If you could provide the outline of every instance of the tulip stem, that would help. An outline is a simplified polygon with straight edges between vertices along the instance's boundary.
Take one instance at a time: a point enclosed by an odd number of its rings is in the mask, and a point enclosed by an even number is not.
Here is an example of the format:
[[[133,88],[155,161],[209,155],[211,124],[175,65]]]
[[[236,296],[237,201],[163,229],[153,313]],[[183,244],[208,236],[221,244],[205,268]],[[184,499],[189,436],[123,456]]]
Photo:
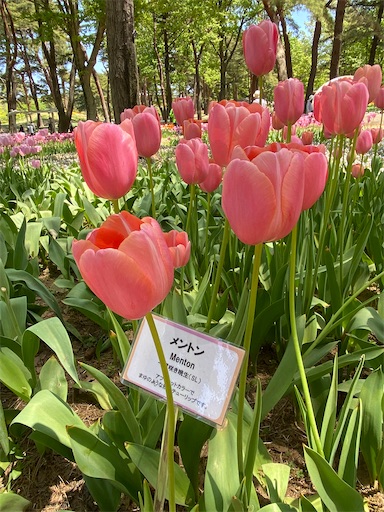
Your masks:
[[[212,319],[217,301],[217,296],[221,279],[222,272],[224,264],[226,249],[228,244],[230,231],[230,226],[227,218],[226,217],[224,225],[223,237],[221,245],[218,265],[216,271],[215,278],[212,290],[211,300],[207,317],[206,328],[205,327],[206,333],[210,331]]]
[[[114,199],[112,200],[113,210],[115,214],[121,213],[120,212],[119,203],[118,199]]]
[[[151,197],[152,213],[152,217],[155,218],[156,214],[155,198],[154,189],[153,179],[152,170],[152,162],[150,157],[147,157],[146,159],[149,177],[150,185]]]
[[[174,458],[174,447],[175,419],[176,411],[173,399],[172,388],[167,365],[164,353],[156,326],[152,314],[148,313],[145,317],[148,323],[150,330],[156,349],[163,377],[166,394],[167,408],[160,458],[158,477],[155,500],[155,511],[160,512],[163,508],[165,488],[164,481],[168,480],[168,485],[169,495],[168,499],[169,503],[169,512],[176,512],[175,493]],[[163,466],[161,461],[166,458],[167,462],[167,476],[162,473]],[[164,490],[158,493],[158,489]],[[166,437],[166,442],[163,441]]]
[[[254,255],[250,295],[247,316],[247,321],[243,347],[245,351],[244,359],[242,365],[239,382],[238,406],[237,419],[237,448],[238,464],[240,480],[242,480],[244,476],[243,443],[243,420],[247,378],[249,358],[252,336],[255,314],[259,276],[259,271],[263,246],[263,244],[261,243],[254,246]]]
[[[340,225],[339,232],[339,260],[340,282],[340,290],[342,294],[342,297],[344,297],[343,283],[343,268],[344,246],[344,237],[346,221],[347,213],[347,207],[350,209],[351,205],[348,201],[348,196],[350,191],[351,171],[353,162],[357,139],[359,132],[357,128],[355,132],[350,153],[350,157],[348,161],[346,172],[346,177],[344,185],[343,195],[342,202],[342,209]]]
[[[317,276],[320,265],[321,258],[323,253],[325,241],[325,237],[328,227],[329,218],[335,195],[337,188],[339,178],[340,158],[344,141],[344,137],[342,135],[337,138],[334,150],[332,152],[333,142],[332,140],[331,153],[337,153],[330,165],[328,183],[325,192],[325,201],[324,214],[321,222],[318,247],[313,275],[310,277],[311,281],[311,287],[310,292],[307,298],[306,310],[308,316],[317,281]]]
[[[194,183],[190,185],[190,201],[188,209],[186,225],[186,229],[185,230],[191,238],[191,242],[196,242],[192,240],[192,231],[191,233],[189,232],[190,228],[192,213],[193,208],[194,210],[196,185]]]
[[[295,354],[301,381],[304,398],[307,410],[307,414],[310,428],[316,447],[318,453],[324,457],[322,445],[318,431],[315,418],[308,384],[305,371],[301,350],[300,342],[298,338],[296,319],[295,303],[296,289],[295,283],[296,265],[297,237],[297,224],[292,231],[290,262],[289,279],[289,308],[292,340],[294,345]],[[311,438],[310,432],[306,432],[309,442]]]
[[[207,205],[206,216],[205,237],[205,265],[206,269],[208,268],[209,260],[209,246],[208,242],[209,236],[209,224],[211,205],[211,193],[207,193]]]

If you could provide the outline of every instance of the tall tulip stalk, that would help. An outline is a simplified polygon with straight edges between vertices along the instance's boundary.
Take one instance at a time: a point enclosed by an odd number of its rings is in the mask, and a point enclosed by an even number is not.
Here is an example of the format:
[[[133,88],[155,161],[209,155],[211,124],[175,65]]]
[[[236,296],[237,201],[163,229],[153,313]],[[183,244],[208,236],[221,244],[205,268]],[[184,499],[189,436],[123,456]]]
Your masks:
[[[138,155],[146,159],[147,167],[148,171],[151,196],[151,211],[152,217],[156,217],[156,209],[154,188],[151,157],[157,153],[160,147],[161,141],[161,132],[160,119],[157,110],[153,107],[136,106],[132,109],[126,109],[122,112],[120,117],[122,122],[127,119],[131,119],[135,137]]]
[[[159,359],[166,392],[167,405],[166,426],[165,424],[166,442],[162,445],[166,451],[167,469],[166,474],[159,474],[159,488],[164,490],[163,481],[168,479],[169,497],[169,509],[175,512],[175,492],[173,450],[175,423],[175,410],[169,373],[161,344],[151,313],[152,309],[163,301],[171,289],[174,277],[174,269],[188,262],[190,251],[190,244],[185,233],[172,232],[164,234],[156,220],[149,217],[140,219],[125,211],[111,216],[100,227],[92,231],[85,240],[73,240],[73,254],[82,276],[87,285],[111,310],[127,319],[136,320],[145,316],[148,322]],[[163,492],[156,496],[157,510],[162,510],[165,497]]]
[[[252,277],[246,328],[244,340],[245,357],[240,376],[237,433],[237,441],[238,461],[240,477],[250,479],[252,475],[244,475],[243,450],[243,420],[246,384],[250,347],[256,306],[259,269],[263,244],[267,242],[276,241],[288,235],[295,227],[302,211],[311,207],[324,190],[328,172],[326,159],[323,153],[314,147],[305,147],[274,144],[266,148],[252,147],[245,150],[237,148],[224,176],[223,183],[222,206],[229,223],[238,238],[244,243],[255,247],[254,252]],[[308,389],[296,327],[294,301],[295,295],[295,253],[291,258],[290,305],[292,337],[304,390]],[[308,410],[312,412],[309,420],[316,439],[317,430],[309,393],[305,390],[305,397]],[[294,244],[296,239],[295,231],[293,237]],[[296,253],[296,245],[291,250]],[[320,452],[321,444],[317,447]]]

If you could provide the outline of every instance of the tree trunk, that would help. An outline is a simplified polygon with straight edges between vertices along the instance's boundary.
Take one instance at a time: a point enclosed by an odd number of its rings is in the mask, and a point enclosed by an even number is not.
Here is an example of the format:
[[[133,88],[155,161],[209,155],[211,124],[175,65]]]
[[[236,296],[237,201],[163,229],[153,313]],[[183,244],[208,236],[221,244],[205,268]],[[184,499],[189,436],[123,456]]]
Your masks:
[[[196,45],[193,39],[191,41],[194,56],[195,72],[195,87],[196,109],[198,119],[201,120],[202,116],[201,97],[201,84],[200,69],[200,65],[201,57],[203,52],[204,44],[202,44],[199,51],[197,50]]]
[[[376,51],[380,41],[380,39],[379,35],[384,11],[384,0],[379,0],[378,9],[377,19],[376,22],[375,33],[372,40],[369,57],[368,64],[373,65],[375,64],[375,61]]]
[[[136,56],[134,22],[134,9],[133,0],[106,0],[106,17],[107,45],[109,68],[110,85],[115,122],[120,123],[120,114],[127,108],[132,108],[138,103],[139,97],[138,73]]]
[[[58,122],[58,128],[59,132],[68,132],[70,121],[70,115],[66,112],[60,87],[57,71],[56,50],[54,41],[55,37],[51,26],[44,23],[44,14],[50,10],[49,0],[34,0],[35,9],[38,23],[38,30],[44,55],[47,62],[49,74],[49,83],[53,100],[56,107],[59,119]]]
[[[316,75],[317,70],[319,41],[320,39],[322,29],[322,25],[320,21],[316,20],[314,32],[313,37],[312,46],[311,67],[306,90],[305,101],[305,106],[310,95],[314,93],[314,83]]]
[[[289,37],[284,13],[281,5],[279,5],[277,9],[282,29],[284,43],[285,51],[286,70],[288,79],[293,77],[292,57],[291,54],[291,49]]]
[[[104,94],[99,80],[97,72],[93,69],[93,73],[92,73],[96,87],[98,91],[99,96],[103,112],[103,115],[106,122],[110,122],[110,118],[107,104],[105,100]]]
[[[86,51],[81,41],[80,32],[80,24],[78,6],[78,0],[57,0],[59,8],[63,14],[66,21],[66,30],[70,40],[76,67],[78,71],[79,78],[83,93],[87,114],[87,119],[97,120],[97,109],[96,102],[91,85],[91,78],[103,37],[105,29],[105,15],[99,21],[94,43],[92,48],[91,55],[89,59]]]
[[[167,19],[165,15],[163,22],[163,29],[164,51],[164,60],[165,82],[166,104],[165,116],[164,121],[168,121],[169,114],[171,109],[172,101],[171,76],[170,54],[168,37],[167,26]]]
[[[330,79],[337,77],[339,73],[339,67],[341,51],[342,38],[343,24],[346,6],[347,0],[337,0],[336,14],[334,28],[334,33],[332,53],[331,57],[330,70]]]
[[[25,67],[26,72],[28,77],[30,93],[33,100],[36,111],[40,110],[39,101],[37,94],[37,90],[30,64],[25,44],[23,44],[22,47],[23,59]],[[38,128],[42,123],[41,114],[38,112],[36,122]]]
[[[157,41],[157,24],[155,16],[153,20],[154,24],[154,28],[153,45],[155,51],[158,67],[158,71],[159,75],[161,99],[158,94],[156,84],[155,87],[157,102],[161,112],[163,120],[166,122],[168,121],[169,111],[167,107],[167,102],[165,90],[164,79],[164,75],[163,66],[158,48]]]
[[[14,75],[14,67],[16,63],[17,53],[17,40],[12,17],[7,5],[6,0],[0,0],[0,9],[4,30],[6,37],[6,71],[5,75],[7,103],[9,122],[9,131],[12,133],[16,131],[16,116],[13,112],[16,108],[16,87]]]
[[[276,68],[279,81],[285,81],[288,77],[287,68],[287,64],[284,46],[281,42],[280,37],[277,45],[276,64]],[[279,27],[279,18],[276,11],[273,9],[269,0],[262,0],[264,8],[268,15],[271,21]]]

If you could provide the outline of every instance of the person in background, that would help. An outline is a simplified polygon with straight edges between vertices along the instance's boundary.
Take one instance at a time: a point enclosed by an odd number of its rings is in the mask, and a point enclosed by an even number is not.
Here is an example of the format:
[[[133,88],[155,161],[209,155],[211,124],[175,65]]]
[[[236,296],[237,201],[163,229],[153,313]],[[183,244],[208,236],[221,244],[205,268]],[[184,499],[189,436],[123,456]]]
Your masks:
[[[313,112],[313,102],[314,96],[312,93],[308,98],[306,105],[305,112],[307,114],[311,112]]]

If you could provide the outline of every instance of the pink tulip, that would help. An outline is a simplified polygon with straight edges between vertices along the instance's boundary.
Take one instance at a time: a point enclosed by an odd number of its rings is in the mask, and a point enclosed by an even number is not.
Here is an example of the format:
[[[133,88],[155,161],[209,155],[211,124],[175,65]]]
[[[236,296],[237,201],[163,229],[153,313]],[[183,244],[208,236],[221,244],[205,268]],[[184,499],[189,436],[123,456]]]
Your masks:
[[[304,131],[301,135],[301,139],[304,145],[311,145],[313,141],[314,133],[313,131]]]
[[[190,140],[181,139],[175,150],[176,163],[180,174],[185,183],[190,184],[196,184],[201,182],[207,177],[208,173],[209,160],[208,155],[208,149],[207,145],[197,138],[194,138]]]
[[[32,159],[31,162],[31,166],[36,169],[37,169],[41,167],[41,161],[38,159]]]
[[[184,120],[183,125],[183,131],[184,137],[187,141],[193,138],[201,138],[202,134],[202,121],[200,120],[195,120],[191,118],[192,119]]]
[[[384,86],[381,86],[376,96],[374,103],[376,107],[382,110],[384,110]]]
[[[155,154],[156,154],[160,147],[161,141],[161,129],[159,116],[154,106],[150,107],[137,106],[132,109],[125,109],[121,116],[121,120],[127,119],[131,119],[134,131],[137,149],[139,155],[145,158],[149,158]]]
[[[293,124],[300,118],[303,112],[304,104],[304,86],[302,82],[295,78],[290,78],[279,83],[274,89],[274,100],[275,112],[280,121],[286,125]]]
[[[371,131],[372,136],[373,144],[377,144],[380,143],[384,136],[384,130],[381,128],[372,128]]]
[[[357,69],[354,75],[353,80],[356,82],[363,82],[367,86],[369,94],[369,98],[368,103],[374,101],[380,89],[382,80],[382,73],[380,65],[376,64],[372,66],[367,64]]]
[[[285,125],[284,124],[278,117],[276,114],[275,110],[272,114],[272,125],[273,129],[278,130],[279,130],[283,129]]]
[[[199,185],[202,190],[207,193],[211,193],[216,190],[222,181],[222,175],[223,177],[222,168],[217,164],[213,162],[209,163],[208,174],[204,181],[200,182]]]
[[[353,164],[351,169],[351,173],[354,178],[358,178],[363,176],[364,174],[364,168],[362,164],[355,163],[357,164]]]
[[[133,127],[131,121],[126,120],[119,125],[90,121],[80,122],[75,130],[75,143],[80,162],[80,166],[84,180],[95,195],[108,199],[117,199],[124,196],[130,189],[136,177],[138,157]]]
[[[268,74],[274,67],[276,60],[278,37],[279,39],[277,25],[268,20],[265,20],[257,25],[251,25],[243,34],[242,40],[244,57],[248,68],[255,76],[260,76]]]
[[[177,124],[183,127],[184,121],[189,119],[194,118],[194,107],[193,100],[189,97],[181,97],[173,100],[172,105],[173,112],[176,120]]]
[[[373,144],[372,134],[370,130],[362,130],[358,136],[356,143],[356,153],[359,154],[364,154],[368,152],[371,148]]]
[[[164,234],[156,220],[147,216],[141,220],[125,211],[119,214],[111,215],[99,228],[92,231],[85,240],[74,240],[72,247],[74,257],[84,280],[89,287],[111,310],[125,318],[133,320],[141,318],[162,302],[169,292],[172,286],[174,274],[174,256],[167,244]],[[184,239],[176,240],[179,245],[187,245]]]
[[[127,119],[133,119],[136,115],[141,113],[145,111],[148,108],[154,108],[152,107],[147,107],[144,105],[136,105],[132,108],[124,109],[124,110],[120,115],[120,122],[122,122]]]
[[[270,125],[270,115],[268,110],[257,103],[252,104],[223,101],[215,104],[211,109],[208,120],[208,133],[211,150],[214,161],[222,167],[228,166],[234,147],[238,145],[244,148],[253,145],[264,145],[268,136]]]
[[[365,114],[368,102],[368,90],[365,84],[347,79],[342,79],[329,82],[328,85],[323,86],[321,91],[315,95],[314,102],[314,113],[315,117],[318,121],[323,123],[325,131],[332,135],[340,134],[349,135],[353,133],[356,128],[358,128]]]
[[[190,257],[191,245],[186,232],[181,232],[174,230],[164,234],[164,238],[166,242],[170,252],[173,262],[174,268],[178,268],[184,266],[188,263]]]
[[[230,224],[237,237],[244,243],[254,245],[265,242],[277,240],[286,236],[293,228],[297,222],[302,211],[311,207],[323,192],[328,174],[326,158],[321,149],[314,146],[288,145],[273,144],[266,148],[249,148],[245,151],[240,148],[236,150],[238,158],[233,159],[228,166],[223,181],[222,206]]]

